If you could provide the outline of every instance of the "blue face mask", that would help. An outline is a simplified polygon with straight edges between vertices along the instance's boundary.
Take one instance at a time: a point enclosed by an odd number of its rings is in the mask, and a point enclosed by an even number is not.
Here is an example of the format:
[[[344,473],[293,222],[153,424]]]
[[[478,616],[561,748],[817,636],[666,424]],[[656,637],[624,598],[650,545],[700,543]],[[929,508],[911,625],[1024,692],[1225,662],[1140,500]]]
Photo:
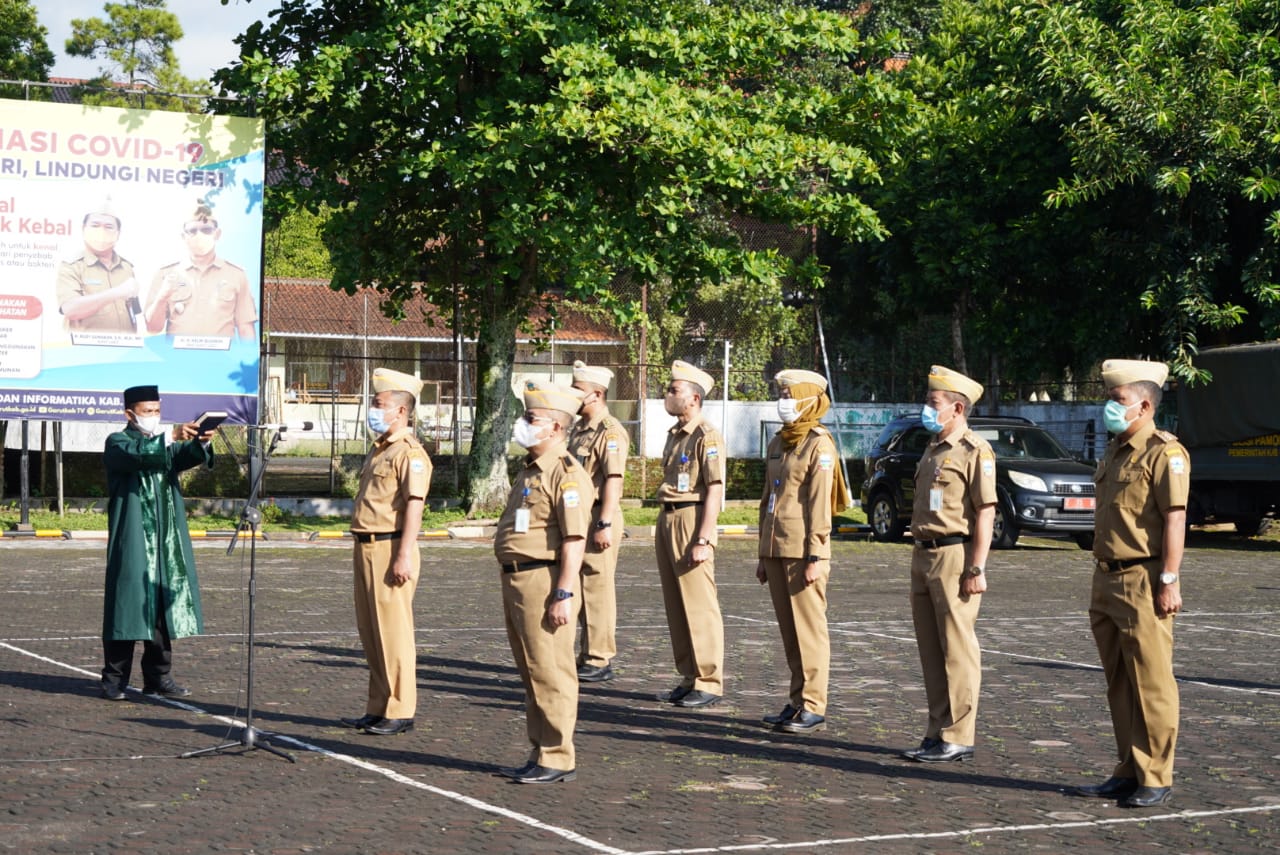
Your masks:
[[[372,432],[380,436],[385,433],[390,429],[390,425],[386,422],[384,410],[376,408],[370,408],[367,413],[367,425]]]
[[[1103,411],[1103,419],[1104,425],[1108,431],[1114,434],[1123,434],[1134,421],[1125,418],[1128,411],[1141,403],[1139,402],[1127,406],[1115,400],[1106,401]]]
[[[926,404],[922,407],[921,416],[922,423],[926,430],[934,434],[940,434],[951,420],[945,423],[938,420],[939,412],[931,406]]]

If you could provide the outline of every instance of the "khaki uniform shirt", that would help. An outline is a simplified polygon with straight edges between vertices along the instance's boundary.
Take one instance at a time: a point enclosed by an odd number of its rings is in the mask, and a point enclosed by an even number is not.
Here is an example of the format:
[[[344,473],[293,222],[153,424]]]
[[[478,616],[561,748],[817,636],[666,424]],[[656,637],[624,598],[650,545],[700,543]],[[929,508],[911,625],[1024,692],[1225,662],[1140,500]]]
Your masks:
[[[989,443],[967,428],[961,435],[953,440],[934,439],[927,447],[916,471],[911,530],[917,540],[929,540],[951,536],[972,536],[977,509],[997,502],[995,458]]]
[[[76,297],[100,293],[122,284],[134,276],[134,269],[131,263],[114,253],[111,266],[105,265],[96,255],[86,250],[81,254],[62,263],[57,273],[56,296],[60,308],[66,301]],[[85,330],[136,332],[136,327],[131,319],[125,300],[112,300],[93,314],[83,318],[66,321],[69,330]]]
[[[402,531],[405,507],[411,499],[425,499],[429,489],[432,467],[427,453],[410,428],[406,427],[377,440],[366,459],[361,474],[358,493],[354,503],[350,530],[359,533],[381,533]]]
[[[151,294],[158,295],[169,279],[179,284],[167,298],[167,333],[171,335],[188,335],[233,336],[241,325],[256,322],[257,316],[252,293],[244,269],[216,256],[210,266],[202,270],[189,261],[172,264],[160,269],[153,279]]]
[[[678,423],[671,428],[663,452],[664,476],[655,496],[660,502],[699,502],[704,500],[707,487],[724,481],[724,456],[725,446],[721,435],[699,415],[684,425]],[[687,474],[688,489],[681,491],[681,473]]]
[[[772,437],[767,450],[766,477],[759,513],[759,556],[771,558],[806,558],[812,556],[824,559],[830,558],[830,536],[832,525],[832,485],[835,467],[839,465],[833,440],[826,429],[816,426],[794,449],[786,450],[780,434]]]
[[[591,422],[581,418],[571,431],[568,445],[570,453],[577,459],[590,476],[596,500],[602,499],[605,480],[610,477],[624,477],[629,446],[629,437],[619,422],[606,412],[600,414]]]
[[[589,476],[578,461],[568,453],[567,445],[559,444],[536,458],[526,456],[522,468],[514,480],[507,504],[498,523],[494,546],[496,559],[503,564],[526,561],[557,561],[562,540],[573,537],[587,538],[591,523],[591,509],[595,495]],[[528,531],[516,532],[517,512],[523,508],[528,509]]]
[[[1189,490],[1190,459],[1187,452],[1174,435],[1147,424],[1122,444],[1117,438],[1111,441],[1095,473],[1096,496],[1094,556],[1102,561],[1124,561],[1161,555],[1165,526],[1165,512],[1186,507]]]

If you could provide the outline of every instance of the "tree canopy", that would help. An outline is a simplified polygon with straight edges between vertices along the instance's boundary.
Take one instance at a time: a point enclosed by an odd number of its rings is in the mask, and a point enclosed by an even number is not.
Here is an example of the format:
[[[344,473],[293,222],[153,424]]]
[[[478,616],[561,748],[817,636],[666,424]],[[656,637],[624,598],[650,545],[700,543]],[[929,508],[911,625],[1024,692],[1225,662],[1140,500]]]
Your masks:
[[[35,9],[28,0],[0,0],[0,79],[27,81],[45,81],[54,63],[54,55],[47,43],[48,29],[39,24]],[[14,98],[24,95],[19,88],[12,86],[2,86],[0,90],[0,96]]]
[[[863,44],[847,17],[783,5],[759,12],[723,2],[524,0],[407,0],[362,5],[294,0],[240,37],[243,61],[217,76],[227,89],[253,97],[273,128],[272,142],[305,165],[277,193],[275,204],[334,208],[325,228],[339,288],[377,287],[392,314],[419,289],[438,305],[450,306],[457,286],[464,331],[477,337],[479,387],[471,468],[472,510],[501,501],[507,488],[505,450],[517,409],[508,384],[516,331],[550,292],[601,302],[623,319],[636,317],[636,306],[610,289],[617,278],[670,284],[675,302],[703,283],[776,282],[788,276],[816,287],[822,282],[818,266],[769,249],[745,249],[729,222],[731,215],[814,226],[849,240],[876,238],[883,232],[873,211],[845,187],[874,181],[879,133],[901,110],[894,90],[876,73],[861,74],[836,91],[794,74],[812,56],[855,60]]]

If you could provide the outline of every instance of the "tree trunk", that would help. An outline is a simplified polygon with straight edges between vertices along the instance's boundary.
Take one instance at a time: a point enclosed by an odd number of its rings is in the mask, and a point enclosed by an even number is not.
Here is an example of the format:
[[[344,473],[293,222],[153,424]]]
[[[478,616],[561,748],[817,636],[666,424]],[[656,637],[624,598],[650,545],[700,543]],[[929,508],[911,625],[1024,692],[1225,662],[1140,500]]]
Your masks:
[[[963,327],[967,292],[962,292],[956,301],[951,319],[952,358],[954,370],[968,376],[969,374],[964,352],[963,339]]]
[[[511,384],[518,326],[524,315],[518,300],[496,300],[488,318],[481,322],[476,345],[476,408],[469,464],[468,515],[473,518],[504,507],[510,488],[507,463],[509,440],[516,415],[524,409],[513,398]]]

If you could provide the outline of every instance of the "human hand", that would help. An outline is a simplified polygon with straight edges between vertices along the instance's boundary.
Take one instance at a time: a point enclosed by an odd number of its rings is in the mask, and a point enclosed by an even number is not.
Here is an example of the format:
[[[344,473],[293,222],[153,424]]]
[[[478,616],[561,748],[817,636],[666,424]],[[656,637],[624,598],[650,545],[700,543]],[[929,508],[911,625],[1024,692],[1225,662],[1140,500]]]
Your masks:
[[[552,627],[556,627],[568,625],[572,612],[569,598],[562,600],[555,600],[547,607],[547,619]]]
[[[1157,616],[1162,618],[1168,616],[1175,615],[1181,610],[1182,604],[1179,583],[1175,582],[1169,585],[1161,585],[1154,602]]]
[[[757,566],[755,573],[758,582],[763,585],[767,582],[767,576],[763,560],[759,560]]]
[[[608,550],[612,544],[611,532],[611,528],[604,528],[600,529],[596,529],[592,536],[592,543],[598,550],[603,551]]]

